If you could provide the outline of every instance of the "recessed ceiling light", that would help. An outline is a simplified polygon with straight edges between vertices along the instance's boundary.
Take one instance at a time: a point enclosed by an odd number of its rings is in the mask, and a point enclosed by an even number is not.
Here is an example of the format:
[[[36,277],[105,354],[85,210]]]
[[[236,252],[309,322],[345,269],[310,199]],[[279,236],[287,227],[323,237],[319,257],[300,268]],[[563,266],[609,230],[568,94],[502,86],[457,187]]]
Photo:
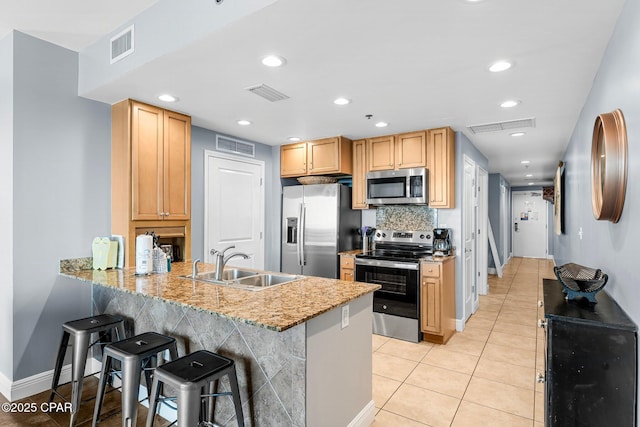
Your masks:
[[[530,161],[528,160],[523,160],[519,163],[526,165],[526,164],[530,164]]]
[[[243,126],[247,126],[251,124],[251,121],[242,119],[237,121],[237,124]]]
[[[513,66],[513,63],[508,61],[501,60],[494,63],[488,69],[492,72],[500,72],[505,71],[509,69]]]
[[[381,121],[375,124],[376,127],[387,127],[389,123]]]
[[[529,178],[533,176],[533,174],[526,174],[525,177]]]
[[[278,67],[282,66],[286,64],[286,59],[280,56],[274,55],[270,55],[263,57],[261,60],[262,64],[269,67]]]
[[[525,134],[525,132],[516,132],[509,134],[513,137],[517,137],[524,136]]]
[[[520,101],[518,100],[508,100],[503,102],[499,105],[503,108],[511,108],[516,106],[520,104]]]
[[[338,97],[340,98],[336,98],[333,102],[337,105],[346,105],[350,103],[351,102],[349,99],[342,97]]]
[[[168,94],[162,94],[158,96],[158,99],[164,102],[175,102],[179,99],[178,98],[172,95]]]
[[[528,185],[530,186],[534,185],[534,182],[529,182]]]
[[[288,140],[292,142],[297,142],[301,140],[301,138],[297,137],[289,137]]]

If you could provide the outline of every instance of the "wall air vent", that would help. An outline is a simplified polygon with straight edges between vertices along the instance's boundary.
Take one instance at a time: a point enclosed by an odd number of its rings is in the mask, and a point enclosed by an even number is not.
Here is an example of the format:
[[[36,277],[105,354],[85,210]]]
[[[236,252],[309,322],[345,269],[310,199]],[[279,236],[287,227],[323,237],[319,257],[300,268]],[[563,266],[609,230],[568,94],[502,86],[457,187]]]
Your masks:
[[[290,97],[264,84],[259,85],[252,86],[245,89],[269,101],[274,102],[284,100]]]
[[[110,65],[121,60],[134,52],[134,26],[132,25],[115,36],[110,41]]]
[[[535,127],[535,118],[526,118],[524,119],[519,119],[508,121],[499,122],[482,124],[476,125],[471,125],[467,126],[474,134],[516,129],[525,128]]]
[[[221,151],[228,152],[245,156],[250,157],[255,157],[255,144],[247,142],[224,136],[216,135],[216,150]]]

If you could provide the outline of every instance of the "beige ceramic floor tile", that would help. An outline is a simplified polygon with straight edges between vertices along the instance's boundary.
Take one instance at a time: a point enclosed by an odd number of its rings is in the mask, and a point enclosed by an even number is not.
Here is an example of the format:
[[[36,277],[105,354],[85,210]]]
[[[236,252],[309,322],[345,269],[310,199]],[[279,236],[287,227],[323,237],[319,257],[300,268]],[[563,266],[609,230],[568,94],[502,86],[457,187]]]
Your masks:
[[[372,379],[372,395],[376,408],[382,408],[388,400],[399,387],[402,383],[399,381],[373,374]]]
[[[461,400],[452,397],[418,387],[407,384],[403,384],[382,409],[398,415],[402,415],[406,417],[434,427],[449,427],[452,421]]]
[[[482,356],[473,374],[473,376],[507,384],[531,390],[534,389],[535,381],[535,369],[495,361]]]
[[[516,348],[535,352],[537,347],[537,341],[535,338],[531,338],[520,336],[513,335],[500,332],[493,330],[487,342],[492,344],[501,345],[508,347]]]
[[[513,335],[518,336],[530,338],[537,338],[537,333],[539,328],[536,326],[515,324],[513,323],[502,321],[496,321],[492,332],[499,332]]]
[[[462,401],[453,421],[452,427],[476,427],[480,426],[495,427],[531,427],[531,420],[515,415],[466,401]]]
[[[509,322],[522,325],[529,326],[535,326],[537,323],[537,317],[535,314],[529,315],[520,315],[516,313],[512,313],[508,312],[504,313],[501,312],[498,317],[497,321]]]
[[[443,346],[435,346],[424,358],[421,363],[439,367],[467,374],[472,374],[480,357],[458,352],[450,351]]]
[[[492,329],[495,322],[495,321],[479,318],[472,315],[466,323],[466,326],[470,326],[476,328],[490,330]]]
[[[477,327],[466,326],[464,331],[459,333],[463,336],[470,339],[483,342],[487,341],[491,332],[490,330],[477,328]]]
[[[535,421],[544,423],[544,393],[536,392],[535,395],[535,408],[534,417]]]
[[[390,340],[390,338],[379,335],[373,334],[372,337],[372,347],[373,351],[375,351],[384,344],[388,341]]]
[[[476,356],[480,356],[483,350],[485,343],[480,341],[474,340],[467,337],[463,334],[455,334],[449,341],[446,345],[447,350],[455,352],[459,352]]]
[[[482,356],[495,361],[503,363],[507,363],[534,369],[535,367],[535,358],[536,352],[501,346],[489,343],[487,343]]]
[[[409,376],[404,383],[406,383],[461,399],[471,378],[469,374],[464,374],[449,370],[425,364],[420,364]]]
[[[393,413],[384,410],[380,410],[376,415],[372,427],[423,427],[427,425]]]
[[[476,318],[480,318],[485,319],[492,321],[495,321],[498,316],[499,312],[500,311],[488,311],[480,309],[473,314]]]
[[[378,352],[388,354],[402,358],[417,361],[421,361],[433,346],[433,344],[425,342],[416,343],[395,339],[390,339],[380,347],[379,346]]]
[[[534,398],[534,391],[521,388],[481,378],[473,377],[470,382],[465,394],[463,400],[506,412],[526,418],[533,421]]]
[[[408,360],[378,352],[372,354],[372,373],[378,375],[396,380],[397,381],[404,381],[414,368],[417,366],[418,362]]]

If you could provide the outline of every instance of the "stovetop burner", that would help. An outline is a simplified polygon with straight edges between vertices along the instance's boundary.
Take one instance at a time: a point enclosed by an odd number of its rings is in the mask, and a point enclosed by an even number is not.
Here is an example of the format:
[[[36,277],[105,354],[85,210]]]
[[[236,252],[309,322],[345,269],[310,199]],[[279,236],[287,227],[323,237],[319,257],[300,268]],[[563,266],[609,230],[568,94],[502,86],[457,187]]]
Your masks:
[[[386,260],[403,260],[414,261],[433,254],[433,239],[430,231],[407,231],[385,230],[377,230],[374,236],[374,247],[375,249],[365,254],[359,254],[355,257],[362,258]]]

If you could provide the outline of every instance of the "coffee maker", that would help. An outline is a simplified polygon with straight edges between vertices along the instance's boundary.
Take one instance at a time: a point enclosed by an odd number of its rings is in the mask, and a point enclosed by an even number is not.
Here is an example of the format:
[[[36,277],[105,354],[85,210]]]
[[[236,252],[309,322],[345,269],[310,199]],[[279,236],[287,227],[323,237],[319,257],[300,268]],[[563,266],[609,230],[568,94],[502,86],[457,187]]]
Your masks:
[[[451,255],[451,230],[447,228],[434,228],[433,231],[433,256],[446,256]]]

